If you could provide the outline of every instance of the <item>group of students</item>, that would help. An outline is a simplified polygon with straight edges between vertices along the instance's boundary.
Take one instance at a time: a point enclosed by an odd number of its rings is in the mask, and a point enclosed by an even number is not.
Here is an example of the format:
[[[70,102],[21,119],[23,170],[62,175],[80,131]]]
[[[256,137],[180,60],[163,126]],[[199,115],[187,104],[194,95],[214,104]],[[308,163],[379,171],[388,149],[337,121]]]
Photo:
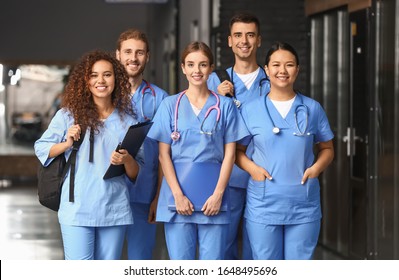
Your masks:
[[[231,17],[228,42],[235,56],[235,65],[225,70],[230,78],[222,81],[214,71],[214,58],[209,46],[202,42],[193,42],[187,45],[181,56],[181,68],[188,81],[188,88],[170,97],[165,91],[143,79],[143,71],[149,59],[149,45],[145,34],[137,30],[128,30],[120,35],[115,56],[102,51],[87,52],[73,69],[63,95],[62,105],[39,140],[35,144],[35,153],[43,165],[48,165],[54,157],[62,153],[69,155],[74,142],[85,136],[77,157],[75,180],[74,202],[69,202],[69,188],[63,188],[58,216],[63,240],[65,259],[120,259],[126,239],[128,259],[151,259],[155,243],[156,223],[163,223],[169,258],[174,260],[193,259],[310,259],[317,244],[321,220],[320,189],[317,177],[334,158],[332,135],[326,115],[318,102],[294,90],[294,83],[299,71],[299,60],[296,52],[288,43],[278,42],[273,44],[266,56],[264,68],[256,63],[256,52],[261,43],[259,20],[253,15],[241,13]],[[140,151],[134,158],[123,148],[115,152],[115,147],[121,142],[130,125],[150,120],[154,122]],[[110,164],[124,165],[127,174],[105,180],[101,178]],[[238,235],[242,231],[242,250],[238,249]],[[318,149],[317,157],[312,153],[315,145]],[[70,180],[68,173],[65,183]]]

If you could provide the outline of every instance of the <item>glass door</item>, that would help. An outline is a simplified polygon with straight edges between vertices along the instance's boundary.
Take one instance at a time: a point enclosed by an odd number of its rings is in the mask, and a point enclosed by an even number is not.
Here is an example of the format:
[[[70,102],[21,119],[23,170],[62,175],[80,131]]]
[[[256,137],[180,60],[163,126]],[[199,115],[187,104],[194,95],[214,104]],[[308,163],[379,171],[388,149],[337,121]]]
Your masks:
[[[309,92],[311,96],[320,102],[325,109],[334,133],[335,160],[321,176],[321,189],[323,214],[320,244],[346,258],[357,259],[399,259],[399,67],[399,0],[371,1],[372,6],[361,10],[350,11],[345,7],[310,16],[310,53]]]
[[[349,191],[349,255],[355,258],[368,258],[367,240],[369,235],[368,228],[368,222],[370,215],[368,207],[372,201],[368,200],[368,166],[370,163],[368,156],[369,130],[370,98],[371,88],[369,76],[369,68],[368,59],[370,55],[369,42],[369,32],[370,28],[369,19],[369,9],[357,11],[349,14],[350,28],[350,77],[349,124],[345,135],[342,140],[346,143],[349,183],[348,187]]]
[[[321,176],[321,189],[323,213],[321,236],[319,240],[322,245],[347,258],[360,259],[368,258],[370,230],[370,209],[368,175],[369,162],[368,145],[370,117],[370,93],[368,60],[370,55],[369,40],[369,9],[350,13],[343,8],[312,17],[311,22],[311,52],[310,95],[321,103],[327,114],[334,136],[335,160]]]

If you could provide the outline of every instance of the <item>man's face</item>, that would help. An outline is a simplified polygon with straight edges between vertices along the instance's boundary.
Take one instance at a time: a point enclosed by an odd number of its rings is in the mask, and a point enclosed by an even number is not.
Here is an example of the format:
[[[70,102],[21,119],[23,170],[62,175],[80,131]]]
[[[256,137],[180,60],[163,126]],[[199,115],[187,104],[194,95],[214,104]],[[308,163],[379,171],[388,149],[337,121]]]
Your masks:
[[[236,57],[237,58],[245,60],[249,58],[256,57],[256,52],[257,48],[261,46],[261,38],[259,34],[255,23],[247,23],[237,22],[232,25],[230,37],[229,35],[228,39],[228,43]]]
[[[116,56],[119,61],[123,64],[130,78],[134,78],[142,74],[145,68],[146,63],[149,61],[149,53],[146,45],[143,41],[134,39],[129,39],[122,42],[120,50],[116,50]]]

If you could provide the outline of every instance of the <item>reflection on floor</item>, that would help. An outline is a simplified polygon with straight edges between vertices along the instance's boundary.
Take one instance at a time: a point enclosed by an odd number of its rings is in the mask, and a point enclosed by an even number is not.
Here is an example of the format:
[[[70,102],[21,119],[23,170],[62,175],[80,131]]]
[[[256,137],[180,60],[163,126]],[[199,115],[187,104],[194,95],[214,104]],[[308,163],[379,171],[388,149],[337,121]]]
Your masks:
[[[36,186],[23,186],[1,187],[1,179],[0,182],[0,211],[1,215],[0,222],[0,259],[17,260],[61,260],[64,258],[63,253],[60,229],[56,212],[50,210],[40,205],[37,198],[37,193]],[[154,254],[154,258],[159,259],[167,259],[167,252],[163,237],[162,227],[159,225],[157,236],[157,248]],[[124,253],[123,258],[126,258]]]
[[[36,187],[31,185],[13,186],[4,187],[6,181],[0,181],[0,211],[1,215],[0,222],[0,259],[15,260],[58,260],[63,259],[63,252],[59,226],[57,217],[57,213],[50,210],[40,205],[37,199]],[[154,255],[154,259],[167,259],[167,254],[162,231],[162,226],[158,226],[157,245]],[[315,254],[315,259],[327,259],[332,260],[340,258],[325,250],[319,247]]]
[[[38,203],[36,195],[36,189],[32,187],[16,186],[18,187],[0,188],[0,211],[2,214],[0,221],[0,259],[20,259],[24,260],[37,259],[63,259],[62,244],[60,237],[60,231],[56,213],[46,209]]]

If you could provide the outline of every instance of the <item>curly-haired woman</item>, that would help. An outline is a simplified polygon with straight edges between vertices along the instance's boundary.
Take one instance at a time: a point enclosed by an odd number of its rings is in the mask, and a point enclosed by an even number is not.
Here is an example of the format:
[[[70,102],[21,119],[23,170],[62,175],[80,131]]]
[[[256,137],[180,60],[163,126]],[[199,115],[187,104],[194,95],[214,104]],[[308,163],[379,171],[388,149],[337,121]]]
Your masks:
[[[124,149],[115,152],[115,148],[125,135],[130,125],[137,123],[130,100],[130,84],[124,68],[113,56],[105,52],[97,50],[86,53],[75,66],[65,89],[62,102],[62,107],[56,114],[40,139],[35,142],[35,152],[41,163],[46,166],[57,156],[65,152],[66,158],[70,155],[74,142],[85,136],[77,154],[73,200],[69,200],[69,187],[62,188],[61,202],[58,215],[63,240],[65,259],[120,259],[122,250],[126,225],[133,223],[127,188],[124,176],[135,179],[139,169],[137,163],[131,155]],[[123,164],[127,175],[119,176],[106,180],[102,178],[110,163],[117,165]],[[69,186],[70,173],[64,182],[64,186]]]

